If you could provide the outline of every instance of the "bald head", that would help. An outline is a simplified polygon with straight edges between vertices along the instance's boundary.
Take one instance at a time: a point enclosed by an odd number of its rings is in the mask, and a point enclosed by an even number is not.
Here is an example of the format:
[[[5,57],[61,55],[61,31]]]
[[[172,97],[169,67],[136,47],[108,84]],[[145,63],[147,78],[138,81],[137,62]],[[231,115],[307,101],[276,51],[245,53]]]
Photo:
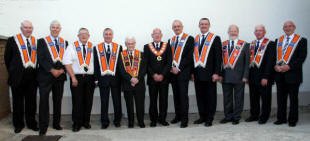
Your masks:
[[[162,37],[162,33],[161,29],[157,28],[155,28],[154,30],[153,28],[152,37],[154,42],[159,43],[161,41]]]
[[[228,34],[230,39],[233,40],[237,39],[239,35],[239,27],[237,25],[233,24],[229,26],[228,30]]]
[[[286,35],[290,36],[291,35],[295,32],[296,26],[294,22],[290,20],[286,21],[285,20],[283,27],[283,31],[284,31]]]
[[[182,33],[183,31],[183,23],[179,20],[174,20],[172,24],[172,29],[176,35],[178,35]]]
[[[28,38],[30,37],[33,31],[33,27],[32,22],[28,21],[29,20],[25,20],[21,22],[21,27],[20,28],[23,35]]]
[[[266,30],[264,25],[260,24],[255,26],[255,30],[254,33],[257,39],[258,40],[262,39],[262,37],[263,39],[266,33]]]

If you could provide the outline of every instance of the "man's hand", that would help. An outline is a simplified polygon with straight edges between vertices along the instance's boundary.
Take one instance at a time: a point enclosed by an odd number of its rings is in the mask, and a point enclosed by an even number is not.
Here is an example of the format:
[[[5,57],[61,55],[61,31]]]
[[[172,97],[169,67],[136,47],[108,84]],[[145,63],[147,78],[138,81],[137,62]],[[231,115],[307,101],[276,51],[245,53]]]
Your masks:
[[[73,88],[74,87],[77,87],[78,85],[78,79],[77,81],[76,77],[72,77],[71,79]]]
[[[176,75],[180,72],[179,71],[176,67],[172,67],[170,71],[172,73]]]
[[[274,68],[276,72],[282,72],[282,67],[278,65],[275,65]]]
[[[133,77],[132,79],[131,77],[130,83],[131,81],[131,85],[134,87],[137,83],[138,85],[139,80],[138,79]]]
[[[158,77],[158,81],[156,82],[162,82],[164,78],[165,77],[161,74],[159,74]]]
[[[243,77],[242,82],[247,83],[248,81],[245,77],[244,79]]]
[[[214,82],[219,81],[220,78],[218,74],[213,74],[212,77],[212,81]]]
[[[65,71],[62,69],[60,70],[52,69],[50,71],[55,78],[57,78]]]
[[[288,65],[283,65],[282,67],[281,65],[282,72],[286,72],[290,70],[290,66]]]
[[[262,87],[263,86],[267,86],[268,82],[268,79],[262,79],[261,82]]]

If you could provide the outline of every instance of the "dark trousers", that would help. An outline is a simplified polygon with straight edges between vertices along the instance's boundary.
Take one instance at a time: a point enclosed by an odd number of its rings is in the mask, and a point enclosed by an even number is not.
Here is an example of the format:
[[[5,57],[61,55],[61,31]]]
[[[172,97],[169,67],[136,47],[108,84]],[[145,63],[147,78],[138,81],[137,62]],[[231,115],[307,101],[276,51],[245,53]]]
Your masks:
[[[189,105],[188,88],[189,80],[176,80],[178,81],[173,81],[171,82],[172,86],[174,102],[175,112],[176,116],[175,118],[180,120],[183,122],[188,122],[188,115]]]
[[[244,90],[245,84],[243,83],[239,83],[235,84],[231,83],[222,83],[224,99],[224,110],[225,118],[228,120],[240,120],[241,118],[241,114],[243,110],[244,102]]]
[[[194,84],[195,84],[195,88],[196,94],[197,104],[200,118],[205,120],[208,121],[213,121],[216,110],[217,100],[217,95],[216,82],[200,81],[196,80]]]
[[[137,120],[139,124],[144,124],[144,108],[145,102],[144,104],[145,96],[145,92],[141,90],[133,90],[129,91],[124,91],[124,96],[126,103],[128,118],[129,125],[134,123],[134,105],[136,109]]]
[[[12,92],[13,112],[13,126],[16,128],[21,128],[25,127],[24,121],[26,121],[27,128],[28,127],[37,127],[37,122],[35,118],[36,113],[36,109],[37,103],[36,103],[37,83],[35,79],[36,78],[31,78],[29,79],[22,79],[21,82],[20,86],[16,87],[11,87]]]
[[[76,77],[78,81],[78,85],[75,87],[71,86],[73,85],[71,83],[70,86],[72,97],[72,116],[73,124],[79,126],[86,125],[90,123],[90,117],[92,108],[93,100],[94,89],[95,87],[94,80],[94,76],[92,75],[76,75]]]
[[[289,95],[290,104],[290,107],[288,119],[289,122],[294,123],[298,122],[298,98],[299,88],[300,84],[289,84],[284,81],[282,81],[276,83],[277,87],[277,100],[278,108],[277,115],[277,119],[281,121],[287,121],[287,101]]]
[[[111,89],[112,101],[113,99],[114,117],[114,123],[120,123],[122,116],[121,98],[121,87],[119,86],[110,86],[104,87],[106,86],[99,86],[100,90],[101,108],[101,121],[102,125],[109,125],[110,121],[109,120],[108,114],[109,104],[109,99],[110,91]]]
[[[166,121],[167,112],[168,104],[168,89],[169,85],[167,84],[150,84],[149,87],[150,105],[149,110],[150,120],[153,122],[162,121]],[[159,115],[157,106],[159,103]],[[159,96],[159,101],[158,99]]]
[[[51,91],[52,91],[53,107],[53,126],[57,126],[60,125],[61,115],[61,109],[62,101],[64,86],[64,81],[54,81],[50,83],[45,83],[45,85],[43,85],[39,83],[40,98],[39,109],[39,126],[40,130],[44,130],[48,128],[49,122],[49,118],[50,114],[49,109],[49,96]]]
[[[250,82],[249,86],[250,94],[250,111],[251,117],[258,118],[261,120],[266,121],[269,119],[270,114],[271,110],[272,86],[272,85],[263,86],[259,84],[251,84]],[[260,103],[261,100],[261,105]]]

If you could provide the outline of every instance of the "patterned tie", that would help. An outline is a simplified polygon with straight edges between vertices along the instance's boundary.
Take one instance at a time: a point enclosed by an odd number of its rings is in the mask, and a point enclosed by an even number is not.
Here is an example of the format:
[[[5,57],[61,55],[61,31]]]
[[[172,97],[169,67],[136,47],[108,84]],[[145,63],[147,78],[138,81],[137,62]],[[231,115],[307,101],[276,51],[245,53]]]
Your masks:
[[[30,58],[31,56],[31,47],[30,43],[28,39],[26,39],[27,43],[28,54]]]
[[[129,51],[129,56],[131,67],[133,63],[133,56],[132,51]]]
[[[286,54],[285,53],[289,44],[290,37],[288,35],[287,38],[286,42],[282,51],[282,54]]]
[[[56,39],[54,39],[55,44],[58,54],[59,52],[59,45]]]
[[[179,36],[177,36],[175,46],[174,53],[174,55],[177,49],[179,40]]]
[[[156,49],[159,50],[160,48],[158,43],[155,43]]]
[[[260,41],[258,40],[255,47],[255,54],[256,54],[259,47]]]

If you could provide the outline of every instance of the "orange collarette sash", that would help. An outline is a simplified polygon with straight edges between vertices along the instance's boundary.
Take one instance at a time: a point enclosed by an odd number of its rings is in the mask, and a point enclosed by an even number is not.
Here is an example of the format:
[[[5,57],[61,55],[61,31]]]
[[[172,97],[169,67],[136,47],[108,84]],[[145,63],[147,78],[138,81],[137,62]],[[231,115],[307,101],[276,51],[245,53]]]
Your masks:
[[[223,42],[223,67],[225,68],[229,68],[234,69],[236,63],[239,57],[243,47],[245,45],[245,41],[241,40],[238,40],[237,44],[234,48],[230,56],[229,57],[228,46],[229,40]]]
[[[112,51],[110,55],[109,63],[107,62],[106,55],[106,50],[104,46],[104,41],[96,46],[98,58],[99,58],[99,63],[101,71],[101,75],[110,75],[115,76],[117,65],[117,60],[119,53],[120,46],[116,43],[112,42]]]
[[[37,58],[37,50],[36,41],[35,37],[31,36],[31,56],[29,56],[28,50],[26,45],[23,39],[21,34],[17,34],[14,38],[19,50],[21,57],[22,62],[24,67],[27,68],[27,67],[36,68]]]
[[[257,50],[256,55],[255,52],[256,40],[252,41],[250,47],[250,66],[253,67],[255,66],[253,65],[255,65],[259,68],[263,59],[265,52],[270,41],[268,38],[264,38],[261,44]]]
[[[45,40],[48,46],[48,49],[50,53],[52,59],[55,64],[57,61],[62,62],[63,57],[65,50],[65,40],[63,38],[59,37],[59,53],[58,53],[55,45],[50,36],[46,36],[48,37],[45,37]]]
[[[277,46],[277,64],[283,65],[284,64],[288,64],[295,50],[297,45],[301,38],[301,36],[297,34],[295,34],[293,38],[289,44],[288,45],[287,49],[283,52],[283,47],[284,35],[283,35],[278,39]]]
[[[172,66],[176,67],[178,68],[180,64],[181,60],[182,56],[181,58],[185,45],[187,40],[189,36],[189,35],[184,33],[179,42],[178,41],[178,45],[176,45],[176,36],[172,37],[171,42],[170,40],[171,44],[170,42],[172,53],[173,59]]]
[[[213,33],[209,33],[206,38],[205,43],[204,41],[203,45],[200,55],[199,53],[200,39],[200,35],[197,35],[195,38],[194,55],[194,66],[195,68],[199,66],[204,67],[206,67],[206,64],[209,53],[209,51],[211,47],[215,37]]]
[[[74,45],[76,48],[76,52],[78,57],[79,63],[81,68],[85,68],[83,67],[89,68],[89,66],[92,54],[92,43],[88,41],[87,44],[87,51],[85,59],[84,58],[82,53],[82,49],[79,43],[79,41],[75,41],[74,44]]]
[[[139,73],[141,58],[141,52],[135,49],[134,52],[134,56],[131,62],[130,59],[130,58],[127,50],[122,51],[121,55],[122,57],[123,64],[126,71],[128,73],[133,77],[138,77]],[[131,63],[132,61],[132,65]]]

